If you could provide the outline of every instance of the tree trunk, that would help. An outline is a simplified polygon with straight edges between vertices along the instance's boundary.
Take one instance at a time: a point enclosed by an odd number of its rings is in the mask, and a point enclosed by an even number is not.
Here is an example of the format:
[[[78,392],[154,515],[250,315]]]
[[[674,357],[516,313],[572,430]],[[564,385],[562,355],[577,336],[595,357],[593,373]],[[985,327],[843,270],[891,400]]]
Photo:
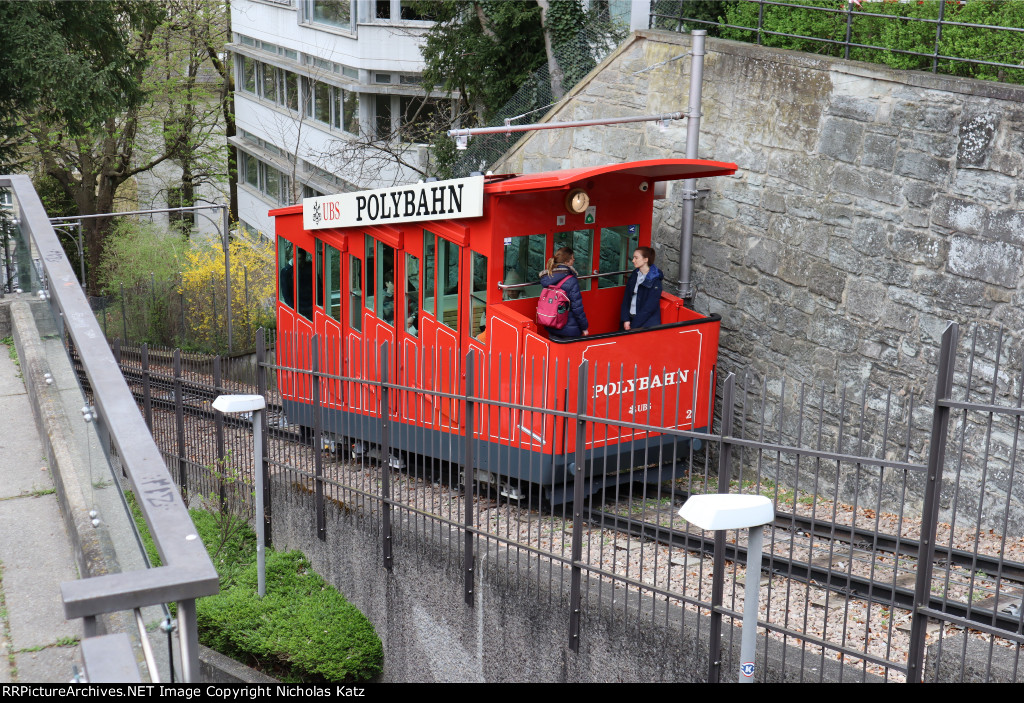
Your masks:
[[[547,58],[553,100],[560,100],[564,95],[563,80],[564,76],[553,49],[553,37],[547,21],[550,8],[550,0],[536,0],[541,9],[541,21]]]

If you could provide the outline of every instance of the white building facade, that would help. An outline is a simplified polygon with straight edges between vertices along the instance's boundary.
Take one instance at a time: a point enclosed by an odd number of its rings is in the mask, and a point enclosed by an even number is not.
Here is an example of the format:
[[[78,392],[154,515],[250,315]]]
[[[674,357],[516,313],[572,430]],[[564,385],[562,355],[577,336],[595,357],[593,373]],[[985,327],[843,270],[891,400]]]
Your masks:
[[[305,197],[416,181],[428,166],[429,150],[416,140],[416,124],[439,111],[450,111],[450,98],[441,94],[425,96],[420,86],[423,66],[419,42],[432,23],[405,0],[231,0],[232,43],[229,47],[235,62],[236,135],[231,141],[238,151],[238,188],[239,216],[243,228],[270,236],[274,225],[266,213],[271,209],[294,203]]]
[[[232,42],[229,46],[235,62],[235,102],[237,135],[231,140],[238,151],[238,204],[242,229],[270,234],[274,226],[266,211],[297,202],[303,197],[416,182],[429,168],[430,149],[418,138],[418,126],[431,122],[435,129],[452,110],[452,98],[440,92],[427,96],[421,88],[424,63],[420,51],[422,39],[433,23],[417,11],[424,5],[402,0],[231,0]],[[634,28],[647,27],[651,0],[612,0],[607,4],[614,18]]]

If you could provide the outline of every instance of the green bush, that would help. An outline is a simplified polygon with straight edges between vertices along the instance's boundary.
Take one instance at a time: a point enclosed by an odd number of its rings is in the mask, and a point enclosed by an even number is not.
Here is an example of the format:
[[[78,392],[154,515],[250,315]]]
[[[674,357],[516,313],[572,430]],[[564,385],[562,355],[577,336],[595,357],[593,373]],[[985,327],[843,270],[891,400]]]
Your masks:
[[[190,514],[207,550],[216,556],[213,563],[220,577],[221,593],[197,600],[197,618],[200,643],[246,664],[257,667],[286,682],[356,682],[370,680],[381,673],[383,662],[383,645],[369,620],[341,594],[313,571],[307,559],[298,551],[281,553],[269,548],[266,552],[266,595],[262,599],[257,596],[256,535],[248,528],[236,532],[224,541],[217,517],[207,511],[191,510]],[[153,546],[134,502],[132,507],[148,550]],[[159,563],[154,550],[151,555],[154,565]]]
[[[285,681],[355,682],[372,679],[382,671],[383,647],[368,619],[316,573],[302,554],[296,551],[284,553],[267,551],[266,595],[262,599],[257,596],[257,571],[255,563],[234,573],[234,582],[217,595],[199,600],[197,611],[201,643],[244,662],[257,664]]]
[[[180,335],[180,309],[176,304],[180,282],[180,273],[189,244],[178,232],[172,232],[151,224],[128,219],[119,219],[115,224],[101,263],[100,282],[111,299],[107,314],[114,318],[120,318],[122,311],[127,319],[108,319],[109,334],[120,336],[126,332],[130,341],[172,346]]]
[[[898,69],[931,70],[936,46],[936,22],[915,20],[937,20],[942,3],[929,0],[925,2],[864,2],[852,15],[850,43],[882,47],[878,49],[851,47],[848,54],[851,59],[885,64]],[[724,23],[753,29],[722,28],[721,37],[756,43],[759,11],[763,7],[761,43],[767,46],[842,57],[846,48],[840,43],[846,40],[848,13],[831,11],[837,9],[820,0],[789,0],[787,6],[762,5],[756,2],[727,3],[725,9]],[[1024,33],[995,29],[955,26],[946,22],[989,25],[993,27],[1024,28],[1024,2],[1017,0],[1006,2],[973,0],[965,4],[946,1],[938,54],[957,58],[1019,64],[1024,56]],[[1024,70],[982,65],[956,60],[940,60],[937,65],[940,72],[980,79],[1024,83]],[[780,36],[768,31],[799,36]],[[871,18],[858,13],[882,15]],[[917,52],[925,56],[902,52]]]

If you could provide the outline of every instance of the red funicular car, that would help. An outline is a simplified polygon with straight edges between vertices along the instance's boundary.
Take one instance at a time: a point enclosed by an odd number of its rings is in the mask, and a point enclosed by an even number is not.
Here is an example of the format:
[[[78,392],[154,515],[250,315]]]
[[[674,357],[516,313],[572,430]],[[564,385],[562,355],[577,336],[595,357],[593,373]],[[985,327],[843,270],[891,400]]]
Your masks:
[[[588,491],[634,479],[663,480],[673,476],[662,467],[652,476],[635,473],[659,464],[668,446],[677,451],[691,440],[642,430],[630,424],[706,432],[714,384],[720,317],[698,315],[669,293],[662,293],[660,327],[622,332],[619,313],[634,249],[650,245],[653,205],[664,181],[733,174],[735,164],[701,160],[663,159],[522,175],[487,175],[306,199],[302,205],[275,210],[280,278],[277,310],[279,385],[289,422],[320,431],[323,437],[368,452],[381,441],[380,387],[361,381],[379,381],[385,363],[388,383],[408,388],[388,393],[388,447],[397,456],[402,451],[461,463],[465,420],[459,395],[465,393],[467,355],[473,351],[473,396],[483,400],[475,413],[474,478],[500,485],[506,496],[522,496],[526,484],[537,484],[552,503],[571,499],[576,459],[578,397],[586,397],[585,414],[610,422],[588,421],[584,449]],[[540,272],[556,248],[573,247],[590,335],[572,340],[554,339],[535,322]],[[323,376],[316,399],[308,371],[315,364]],[[579,368],[586,362],[586,387],[581,395]]]

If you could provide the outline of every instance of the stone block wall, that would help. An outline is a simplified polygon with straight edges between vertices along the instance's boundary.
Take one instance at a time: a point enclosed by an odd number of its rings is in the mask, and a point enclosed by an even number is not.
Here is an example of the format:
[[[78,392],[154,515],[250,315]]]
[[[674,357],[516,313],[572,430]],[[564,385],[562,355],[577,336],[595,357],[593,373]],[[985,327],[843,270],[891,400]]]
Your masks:
[[[734,177],[702,180],[693,247],[693,278],[699,291],[693,303],[698,311],[722,315],[721,370],[744,373],[767,388],[766,419],[770,426],[781,411],[775,406],[782,378],[825,392],[825,415],[838,425],[838,404],[844,388],[874,394],[869,405],[882,402],[871,388],[894,388],[889,429],[905,435],[908,421],[914,426],[910,460],[924,461],[940,338],[949,320],[960,323],[966,336],[980,322],[979,360],[993,367],[997,350],[993,330],[1000,324],[1011,337],[1024,329],[1024,179],[1024,87],[914,72],[708,38],[699,157],[737,163]],[[688,35],[652,30],[637,32],[584,81],[544,120],[562,121],[687,110],[690,64]],[[681,119],[665,129],[650,123],[528,133],[493,170],[528,172],[648,158],[683,158],[687,123]],[[677,280],[681,203],[678,186],[658,205],[653,229],[659,264],[670,280]],[[1014,405],[1022,359],[1018,343],[1001,349],[999,395]],[[891,443],[880,436],[883,418],[867,426],[867,452],[893,452]],[[1010,455],[1011,444],[998,435],[995,454]],[[779,425],[792,435],[800,422],[782,418]]]

